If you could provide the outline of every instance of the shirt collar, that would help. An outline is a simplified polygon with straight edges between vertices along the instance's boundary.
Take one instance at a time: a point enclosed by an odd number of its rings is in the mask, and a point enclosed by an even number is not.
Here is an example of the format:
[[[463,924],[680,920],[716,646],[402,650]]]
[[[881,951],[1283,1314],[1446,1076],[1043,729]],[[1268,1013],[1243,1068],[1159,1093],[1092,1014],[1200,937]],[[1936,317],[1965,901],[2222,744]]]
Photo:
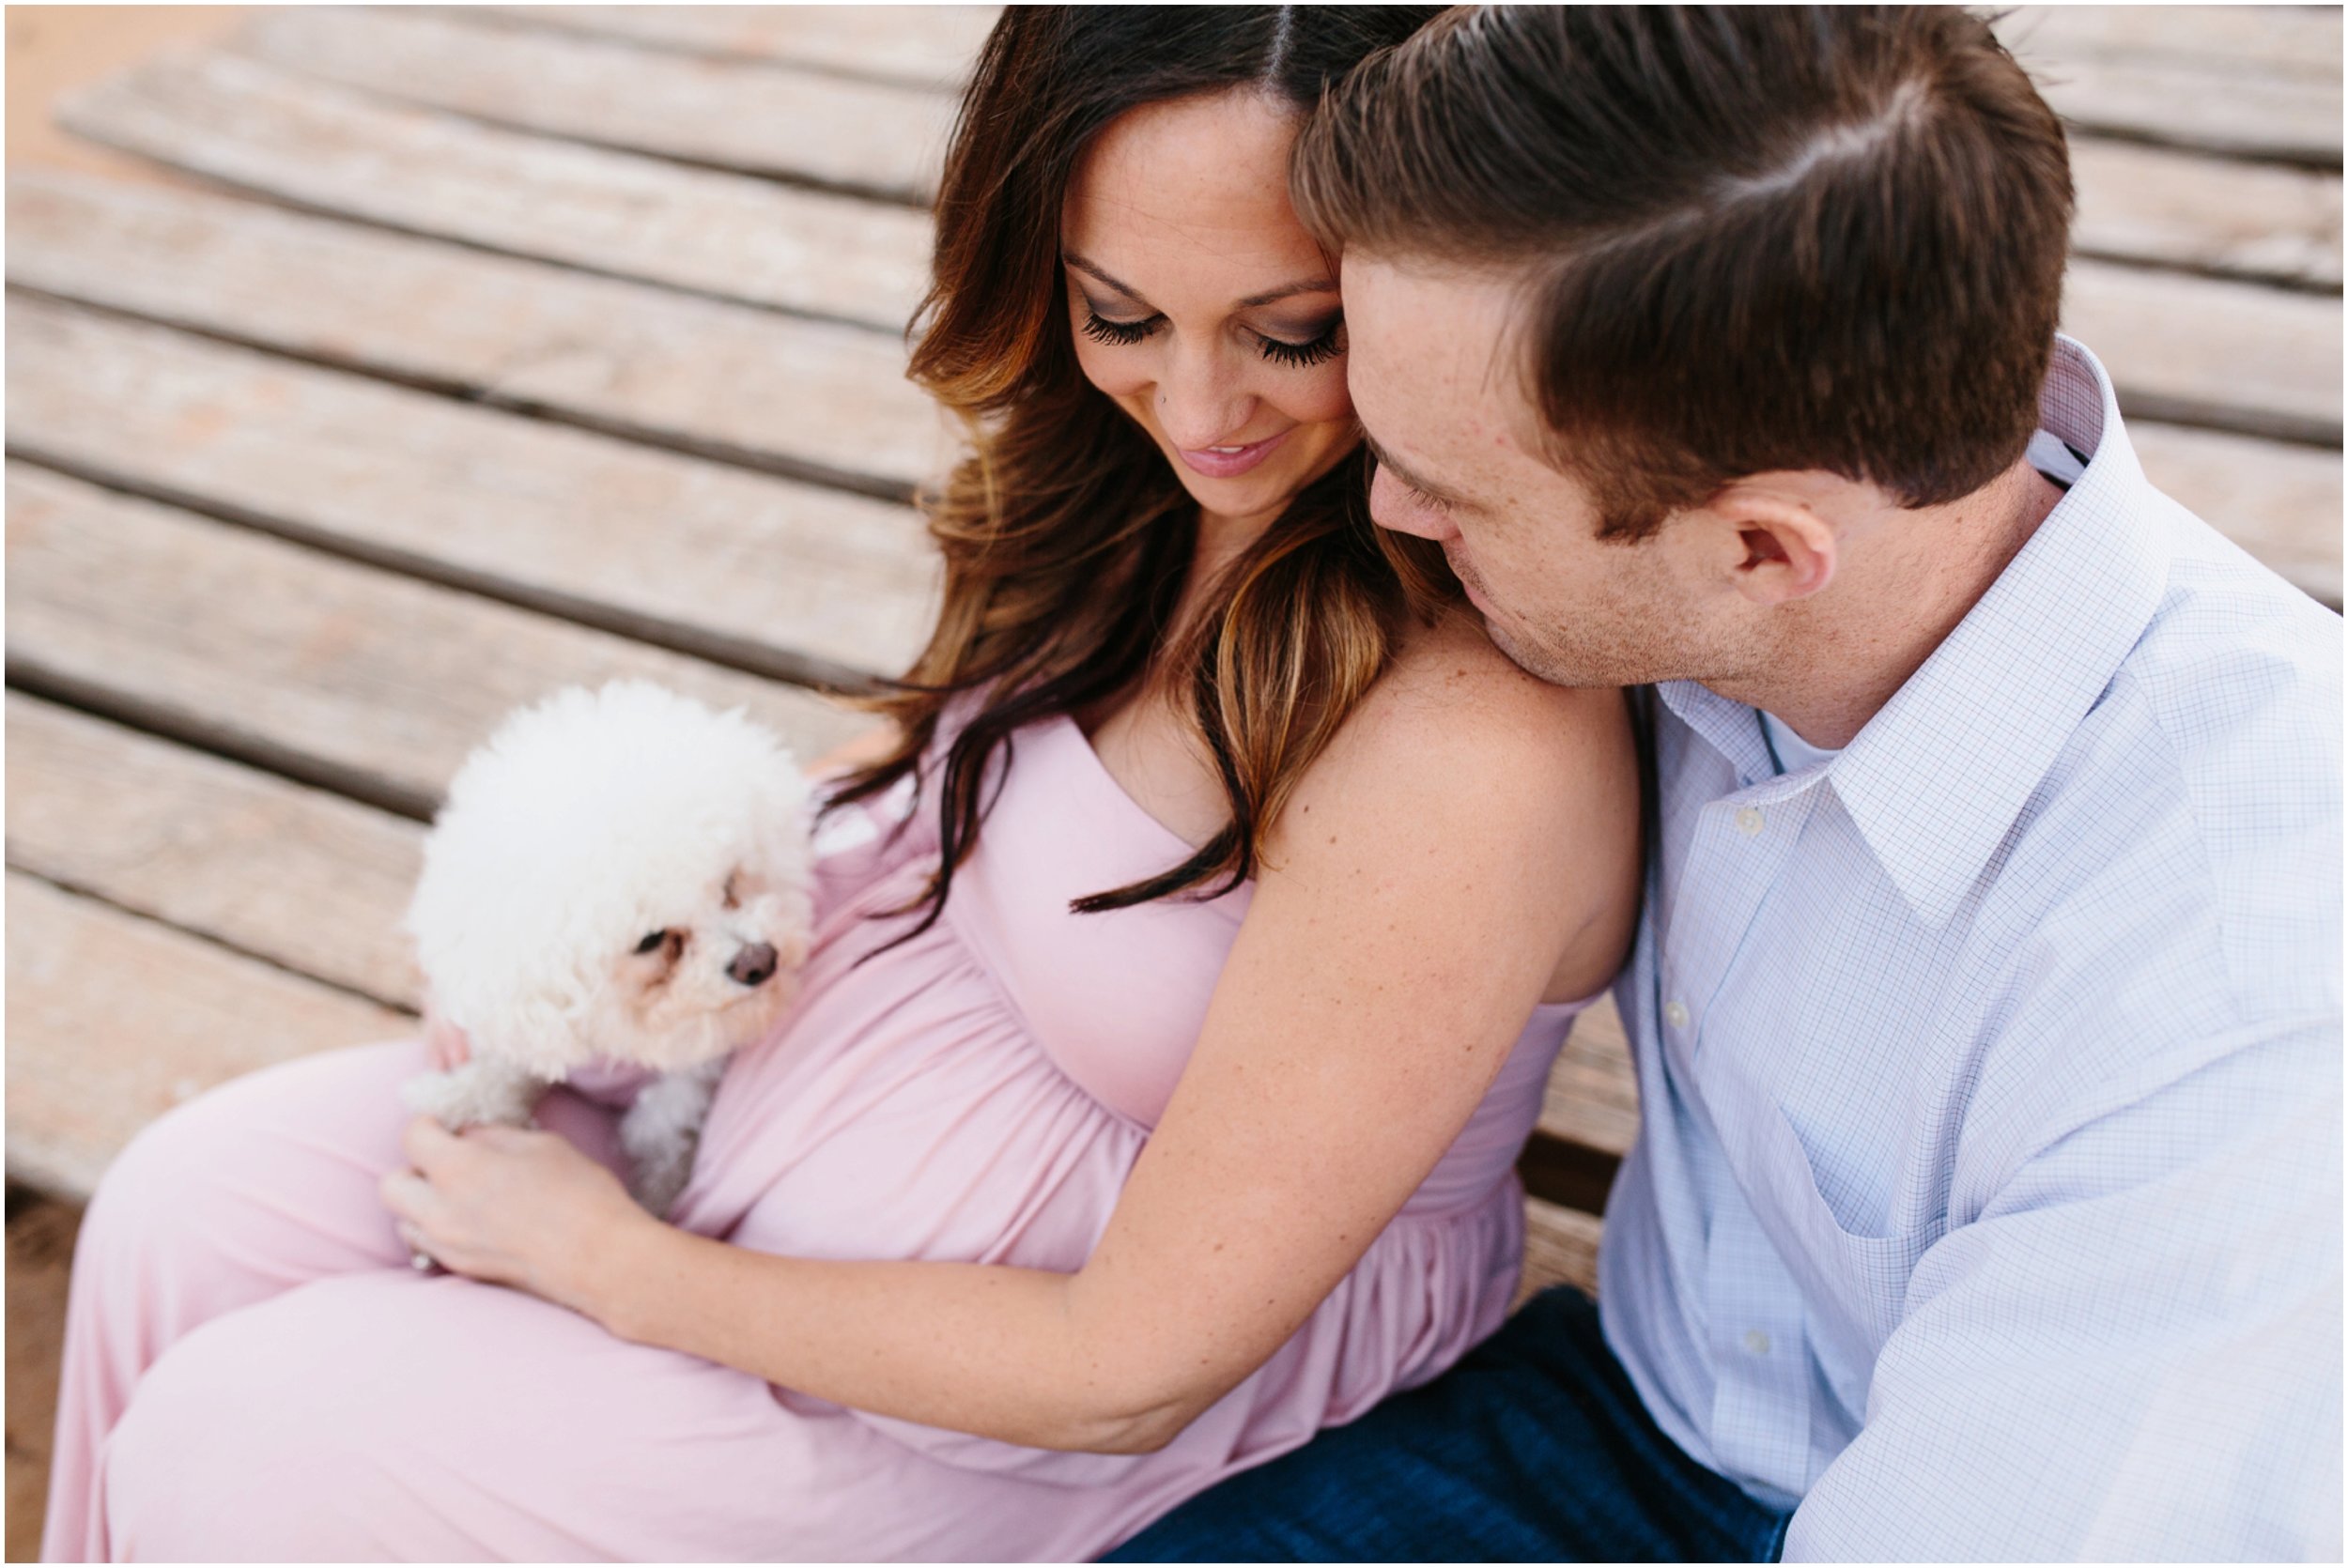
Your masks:
[[[1954,913],[2070,735],[2101,696],[2152,616],[2166,581],[2167,559],[2151,522],[2151,491],[2124,432],[2110,380],[2095,357],[2076,341],[2059,335],[2041,398],[2041,425],[2090,459],[2085,470],[1963,620],[1831,763],[1820,770],[1919,919],[1937,928]],[[1772,773],[1754,711],[1689,681],[1659,686],[1665,702],[1750,779]]]

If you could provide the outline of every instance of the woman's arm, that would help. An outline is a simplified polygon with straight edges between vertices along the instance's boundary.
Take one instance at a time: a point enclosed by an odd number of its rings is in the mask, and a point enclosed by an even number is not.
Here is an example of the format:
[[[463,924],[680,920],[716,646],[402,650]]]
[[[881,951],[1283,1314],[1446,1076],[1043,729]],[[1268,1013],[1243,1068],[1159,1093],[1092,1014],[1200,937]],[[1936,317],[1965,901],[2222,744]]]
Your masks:
[[[1274,1353],[1344,1276],[1457,1136],[1555,974],[1606,974],[1619,958],[1635,870],[1635,787],[1617,693],[1565,693],[1485,663],[1453,671],[1450,660],[1384,680],[1300,786],[1267,849],[1250,910],[1217,988],[1199,1044],[1093,1255],[1076,1274],[932,1262],[830,1262],[775,1257],[618,1216],[563,1279],[533,1283],[628,1338],[684,1350],[840,1404],[1025,1444],[1117,1453],[1158,1448]]]

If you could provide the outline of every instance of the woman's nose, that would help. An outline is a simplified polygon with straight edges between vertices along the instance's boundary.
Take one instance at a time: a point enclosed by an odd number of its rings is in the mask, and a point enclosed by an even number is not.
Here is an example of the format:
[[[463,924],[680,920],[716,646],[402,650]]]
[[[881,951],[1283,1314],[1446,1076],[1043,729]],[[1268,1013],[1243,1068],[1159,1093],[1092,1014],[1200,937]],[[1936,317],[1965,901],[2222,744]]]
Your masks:
[[[1170,357],[1156,389],[1157,416],[1169,439],[1180,449],[1195,450],[1224,442],[1241,434],[1252,416],[1255,400],[1225,356],[1214,352],[1185,353],[1178,349]]]

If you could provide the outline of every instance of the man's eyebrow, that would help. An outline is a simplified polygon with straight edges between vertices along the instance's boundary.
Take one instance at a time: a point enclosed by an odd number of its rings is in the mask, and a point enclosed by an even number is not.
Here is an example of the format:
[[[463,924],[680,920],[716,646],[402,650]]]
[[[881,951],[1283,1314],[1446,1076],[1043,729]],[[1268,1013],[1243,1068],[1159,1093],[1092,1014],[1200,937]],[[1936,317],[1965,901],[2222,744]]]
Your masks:
[[[1239,309],[1255,308],[1297,295],[1321,292],[1336,293],[1337,284],[1325,274],[1290,282],[1239,301]],[[1072,251],[1062,250],[1062,260],[1137,302],[1147,303],[1147,296],[1109,273],[1089,258]]]
[[[1449,488],[1418,474],[1396,459],[1365,431],[1363,436],[1364,443],[1379,466],[1387,469],[1410,487],[1446,504],[1464,505],[1464,499]]]

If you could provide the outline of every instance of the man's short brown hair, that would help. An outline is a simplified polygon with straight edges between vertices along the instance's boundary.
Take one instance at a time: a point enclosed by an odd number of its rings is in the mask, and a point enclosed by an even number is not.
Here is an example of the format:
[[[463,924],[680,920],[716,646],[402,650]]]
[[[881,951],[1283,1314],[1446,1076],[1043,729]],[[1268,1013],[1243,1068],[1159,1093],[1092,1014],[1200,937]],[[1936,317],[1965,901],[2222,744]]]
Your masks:
[[[2019,458],[2033,429],[2058,315],[2073,196],[2060,122],[1979,16],[1953,8],[1526,7],[1462,8],[1366,63],[1332,89],[1298,144],[1292,173],[1299,211],[1322,242],[1388,257],[1523,271],[1527,308],[1522,333],[1530,397],[1551,430],[1552,459],[1596,491],[1609,537],[1635,538],[1742,474],[1816,468],[1878,485],[1910,507],[1947,502],[1982,487]]]

